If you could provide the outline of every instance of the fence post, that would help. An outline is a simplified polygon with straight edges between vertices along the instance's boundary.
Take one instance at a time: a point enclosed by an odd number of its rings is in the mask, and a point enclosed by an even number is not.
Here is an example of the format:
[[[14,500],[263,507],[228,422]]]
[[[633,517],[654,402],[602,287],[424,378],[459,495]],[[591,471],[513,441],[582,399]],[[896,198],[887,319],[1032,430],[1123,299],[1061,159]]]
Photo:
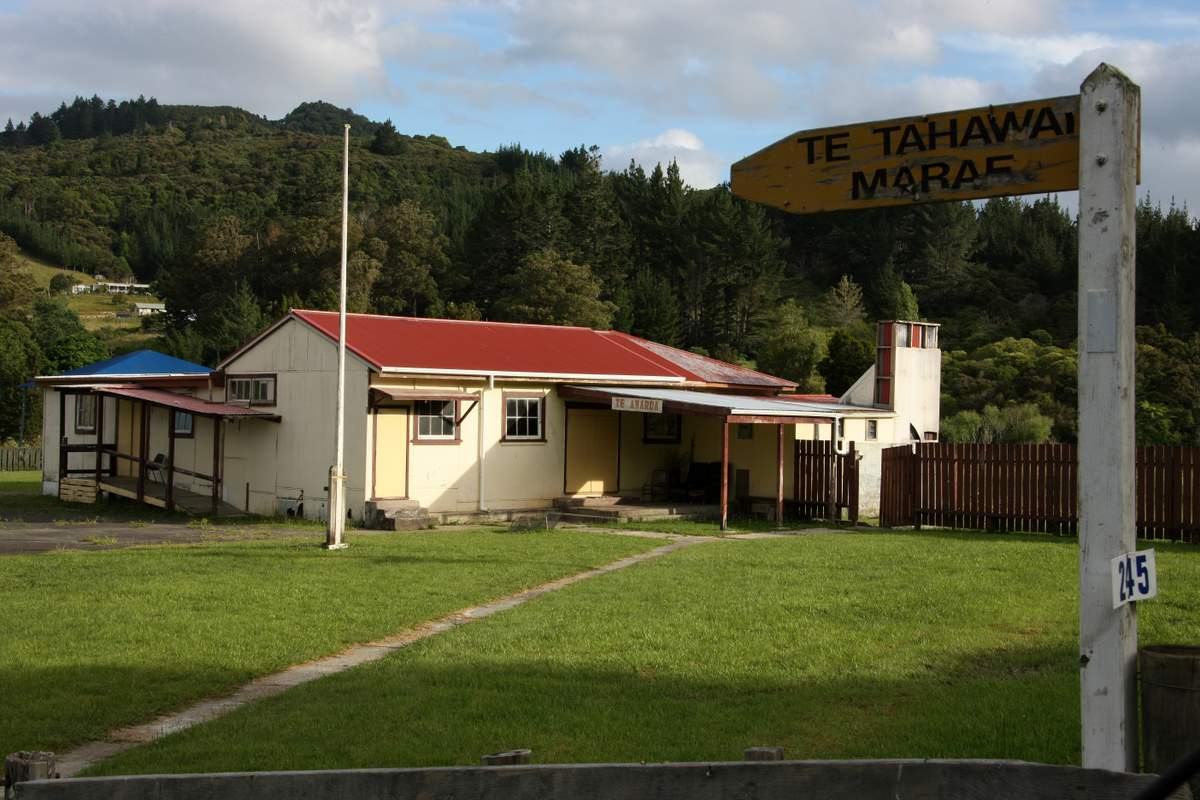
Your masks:
[[[861,455],[856,450],[855,443],[851,441],[847,458],[850,470],[848,488],[850,505],[849,512],[849,519],[852,524],[857,524],[859,517],[859,484]]]
[[[921,471],[921,445],[919,441],[914,447],[912,456],[910,460],[911,470],[911,480],[910,497],[914,530],[921,530],[921,492],[922,488]]]
[[[1167,522],[1171,539],[1184,540],[1181,523],[1181,509],[1180,486],[1182,479],[1182,447],[1176,446],[1170,449],[1171,456],[1168,462],[1166,473],[1169,482],[1168,501],[1168,517]]]
[[[838,457],[835,451],[835,443],[833,437],[833,431],[829,443],[828,457],[826,459],[827,468],[826,477],[826,520],[830,522],[834,521],[837,514],[836,492],[837,488]]]
[[[793,498],[797,504],[797,510],[798,516],[802,518],[806,512],[800,510],[801,490],[800,463],[801,459],[800,452],[801,442],[797,437],[793,443]]]
[[[9,800],[15,795],[15,784],[28,781],[56,778],[56,761],[54,753],[41,751],[20,751],[6,756],[4,767],[4,799]]]

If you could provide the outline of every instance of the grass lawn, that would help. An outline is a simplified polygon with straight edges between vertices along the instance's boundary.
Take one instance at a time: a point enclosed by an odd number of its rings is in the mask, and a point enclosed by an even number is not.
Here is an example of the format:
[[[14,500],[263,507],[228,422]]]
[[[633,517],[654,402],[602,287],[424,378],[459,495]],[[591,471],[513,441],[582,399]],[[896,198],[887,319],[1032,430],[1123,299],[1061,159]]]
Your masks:
[[[318,547],[319,538],[158,546],[96,552],[62,551],[30,556],[0,556],[0,604],[8,621],[0,649],[0,754],[27,749],[61,750],[118,726],[143,721],[208,695],[225,692],[255,676],[389,634],[452,611],[659,545],[659,541],[558,531],[520,534],[479,531],[394,534],[349,534],[350,549],[332,554]]]
[[[19,250],[17,256],[18,265],[28,270],[37,286],[43,290],[48,289],[52,278],[59,273],[67,273],[75,283],[90,284],[96,282],[94,277],[81,272],[57,267],[41,259],[26,252]]]
[[[33,495],[40,494],[42,473],[38,470],[25,470],[21,471],[0,471],[0,494],[18,494]]]
[[[919,533],[836,533],[766,540],[709,542],[568,589],[417,645],[378,662],[314,683],[105,762],[98,771],[119,773],[477,764],[480,754],[530,746],[538,763],[736,759],[747,745],[782,745],[792,758],[988,757],[1071,763],[1079,759],[1075,541],[1039,536],[923,532]],[[1142,643],[1196,641],[1200,634],[1200,549],[1157,544],[1161,596],[1141,608]]]

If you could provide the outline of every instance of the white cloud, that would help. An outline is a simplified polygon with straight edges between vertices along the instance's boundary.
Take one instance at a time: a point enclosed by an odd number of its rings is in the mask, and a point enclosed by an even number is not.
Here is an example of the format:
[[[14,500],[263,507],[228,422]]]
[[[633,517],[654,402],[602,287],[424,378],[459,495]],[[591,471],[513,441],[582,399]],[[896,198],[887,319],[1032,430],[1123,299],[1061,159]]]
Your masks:
[[[948,34],[1030,36],[1036,31],[1056,30],[1061,3],[1044,0],[1011,0],[1002,4],[978,0],[848,0],[844,2],[796,4],[790,0],[754,0],[737,4],[721,0],[665,0],[637,3],[613,3],[608,0],[523,0],[504,9],[513,42],[500,53],[512,65],[566,66],[605,76],[615,92],[653,111],[668,113],[715,113],[792,116],[804,105],[793,89],[817,68],[866,80],[874,69],[927,67],[942,57],[942,37]]]
[[[688,184],[697,188],[708,188],[727,180],[727,164],[723,158],[707,150],[702,140],[690,131],[676,128],[666,130],[654,137],[623,145],[611,145],[603,149],[606,166],[611,169],[623,169],[631,159],[648,171],[658,164],[665,166],[673,160],[677,163],[682,179]]]
[[[881,10],[881,17],[897,15],[930,19],[942,30],[964,30],[991,31],[1002,34],[1019,34],[1052,29],[1061,24],[1060,19],[1063,3],[1043,0],[889,0]]]
[[[1167,142],[1156,138],[1143,136],[1142,149],[1142,182],[1139,188],[1139,196],[1149,196],[1153,202],[1165,205],[1173,201],[1178,205],[1185,205],[1190,196],[1193,200],[1188,209],[1192,217],[1200,216],[1200,197],[1197,197],[1195,187],[1200,184],[1200,135],[1195,135]]]
[[[439,94],[456,97],[468,103],[473,110],[488,112],[509,109],[515,106],[538,106],[563,112],[580,118],[588,112],[585,106],[566,97],[555,96],[518,84],[484,80],[462,79],[449,79],[428,82],[425,86]]]
[[[382,7],[334,0],[257,0],[251,4],[237,0],[107,0],[101,4],[83,0],[45,0],[28,12],[0,14],[0,106],[22,106],[20,95],[53,95],[65,100],[77,94],[125,97],[138,94],[154,95],[164,102],[242,105],[256,112],[278,117],[302,101],[320,98],[347,104],[387,84],[383,51],[403,47],[404,37],[392,29]]]
[[[946,77],[922,75],[908,81],[892,83],[856,81],[851,78],[837,80],[824,91],[813,93],[809,98],[807,127],[819,127],[983,106],[1003,99],[1003,88],[968,77]]]
[[[1016,36],[992,33],[967,35],[948,39],[967,52],[992,54],[1006,59],[1022,70],[1034,70],[1049,64],[1067,64],[1085,53],[1113,45],[1115,41],[1111,36],[1088,32],[1083,33],[1042,36]]]
[[[1143,41],[1127,41],[1087,51],[1066,64],[1047,67],[1039,72],[1034,82],[1038,89],[1047,93],[1064,94],[1075,93],[1083,80],[1100,62],[1106,62],[1119,68],[1141,87],[1144,133],[1168,141],[1175,141],[1200,131],[1200,106],[1196,102],[1196,86],[1200,84],[1200,44],[1160,44]]]

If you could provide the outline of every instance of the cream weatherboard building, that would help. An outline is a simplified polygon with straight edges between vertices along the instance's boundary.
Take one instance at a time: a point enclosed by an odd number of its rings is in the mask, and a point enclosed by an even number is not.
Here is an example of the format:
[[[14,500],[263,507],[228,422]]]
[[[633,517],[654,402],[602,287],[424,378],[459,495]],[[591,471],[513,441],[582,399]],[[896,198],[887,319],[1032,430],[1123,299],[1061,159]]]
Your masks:
[[[783,497],[793,481],[792,447],[797,439],[855,440],[869,477],[879,446],[937,437],[940,362],[935,324],[881,322],[877,364],[842,398],[796,394],[790,381],[612,331],[570,327],[349,315],[347,325],[346,425],[347,510],[352,518],[380,522],[398,514],[427,513],[439,518],[498,515],[550,506],[564,498],[607,496],[641,497],[667,481],[696,502]],[[37,380],[45,389],[46,492],[87,486],[159,505],[220,512],[327,514],[327,475],[333,458],[337,314],[297,309],[201,375],[46,376]],[[71,425],[83,413],[85,425]]]

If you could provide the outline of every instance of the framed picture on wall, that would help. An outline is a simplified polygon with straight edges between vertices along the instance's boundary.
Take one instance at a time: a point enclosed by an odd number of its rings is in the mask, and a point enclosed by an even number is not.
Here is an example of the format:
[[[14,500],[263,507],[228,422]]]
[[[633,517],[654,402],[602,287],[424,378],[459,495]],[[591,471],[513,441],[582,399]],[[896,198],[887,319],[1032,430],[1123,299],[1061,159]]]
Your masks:
[[[678,444],[681,440],[681,418],[679,414],[670,413],[643,415],[644,430],[643,435],[644,443]]]

